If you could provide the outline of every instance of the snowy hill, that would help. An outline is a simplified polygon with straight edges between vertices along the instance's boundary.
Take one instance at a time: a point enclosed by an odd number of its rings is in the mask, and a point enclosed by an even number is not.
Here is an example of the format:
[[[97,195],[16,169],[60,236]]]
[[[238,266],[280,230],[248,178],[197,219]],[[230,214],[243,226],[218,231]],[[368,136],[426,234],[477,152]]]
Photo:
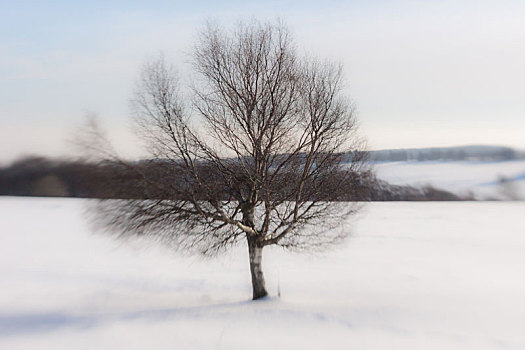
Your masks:
[[[476,199],[525,199],[525,160],[512,160],[510,161],[432,161],[376,162],[374,166],[377,177],[395,185],[423,186],[429,185],[461,195],[473,194]]]
[[[434,161],[438,160],[445,161],[460,161],[464,160],[475,161],[499,161],[520,159],[524,158],[523,152],[518,151],[509,147],[501,146],[479,145],[473,145],[469,146],[442,147],[424,148],[400,149],[391,149],[371,151],[370,154],[371,161]]]
[[[241,246],[222,258],[207,261],[177,256],[167,250],[136,241],[123,244],[100,234],[89,234],[82,216],[86,200],[1,197],[0,202],[0,349],[9,349],[316,349],[525,349],[523,322],[525,315],[523,268],[525,264],[525,222],[522,218],[525,207],[523,202],[369,203],[358,217],[343,228],[354,232],[348,242],[334,251],[311,256],[295,255],[278,250],[265,250],[263,263],[270,292],[275,296],[279,284],[283,297],[252,303],[246,247]]]

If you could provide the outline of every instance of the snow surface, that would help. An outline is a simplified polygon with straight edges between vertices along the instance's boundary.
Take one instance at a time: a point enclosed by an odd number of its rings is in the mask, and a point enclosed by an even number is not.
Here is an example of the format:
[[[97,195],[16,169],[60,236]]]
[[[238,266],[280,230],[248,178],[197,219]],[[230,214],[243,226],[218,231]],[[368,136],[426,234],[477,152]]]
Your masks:
[[[377,162],[374,166],[378,178],[397,185],[403,185],[422,186],[429,185],[458,194],[463,195],[471,193],[478,199],[525,199],[525,160],[515,160],[511,161],[490,162],[472,161],[450,161],[436,162],[428,161],[420,162],[416,161],[408,162]],[[503,177],[511,181],[502,186],[498,179]],[[515,198],[509,198],[509,191],[514,193]]]
[[[104,235],[89,233],[82,215],[85,199],[35,199],[2,197],[0,201],[0,349],[394,349],[525,349],[525,226],[523,202],[371,203],[343,228],[354,232],[345,245],[326,253],[306,256],[265,248],[263,263],[269,290],[275,296],[279,285],[282,297],[256,302],[251,302],[247,249],[241,246],[222,258],[207,260],[178,256],[167,250],[138,241],[118,242]]]

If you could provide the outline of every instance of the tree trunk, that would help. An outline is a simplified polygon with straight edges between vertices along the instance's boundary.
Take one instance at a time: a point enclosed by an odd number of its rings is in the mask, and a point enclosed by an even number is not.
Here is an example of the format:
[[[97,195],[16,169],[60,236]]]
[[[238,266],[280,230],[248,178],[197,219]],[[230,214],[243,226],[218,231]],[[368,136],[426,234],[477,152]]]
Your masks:
[[[257,243],[252,241],[253,240],[248,239],[249,254],[250,264],[250,268],[252,281],[253,297],[253,301],[264,297],[268,294],[265,286],[265,282],[263,273],[262,268],[262,251],[263,247],[258,246]]]

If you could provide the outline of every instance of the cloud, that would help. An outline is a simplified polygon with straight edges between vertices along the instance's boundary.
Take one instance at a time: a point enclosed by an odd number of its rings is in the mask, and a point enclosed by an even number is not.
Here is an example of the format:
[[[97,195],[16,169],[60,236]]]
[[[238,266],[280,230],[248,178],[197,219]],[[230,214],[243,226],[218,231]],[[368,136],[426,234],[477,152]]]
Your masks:
[[[188,67],[188,55],[197,30],[206,18],[215,18],[227,25],[240,18],[284,19],[295,34],[300,47],[319,56],[339,60],[344,64],[350,93],[356,103],[363,128],[369,135],[370,143],[378,147],[429,146],[438,141],[436,129],[451,134],[451,130],[460,130],[466,143],[486,135],[485,139],[525,147],[525,142],[513,136],[513,130],[525,128],[523,91],[525,51],[521,36],[525,31],[525,4],[518,1],[422,1],[274,2],[154,2],[147,6],[99,3],[89,6],[76,7],[70,4],[63,8],[57,3],[40,9],[12,4],[2,19],[0,39],[0,121],[3,131],[3,144],[11,149],[27,149],[19,144],[24,135],[52,135],[57,140],[71,122],[80,120],[86,110],[93,110],[117,128],[128,120],[128,102],[141,63],[161,51],[184,72]],[[36,136],[35,150],[47,150],[45,145],[58,143]],[[33,25],[23,25],[18,16],[25,12],[25,22]],[[60,147],[50,146],[54,153]],[[417,131],[399,133],[412,128]]]

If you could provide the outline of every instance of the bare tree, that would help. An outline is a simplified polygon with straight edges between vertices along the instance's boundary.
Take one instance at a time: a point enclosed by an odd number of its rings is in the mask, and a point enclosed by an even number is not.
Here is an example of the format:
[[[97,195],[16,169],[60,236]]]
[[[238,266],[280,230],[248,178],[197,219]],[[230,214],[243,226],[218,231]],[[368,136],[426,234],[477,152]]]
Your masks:
[[[146,235],[182,250],[214,254],[245,240],[248,246],[254,300],[267,295],[261,262],[263,248],[271,244],[297,250],[322,248],[339,242],[348,235],[348,231],[337,227],[360,207],[356,202],[342,202],[350,193],[357,194],[366,184],[367,170],[363,162],[362,144],[356,133],[356,122],[352,106],[343,93],[342,69],[340,65],[299,56],[287,28],[279,23],[257,23],[252,25],[238,24],[232,32],[210,24],[202,30],[193,51],[195,81],[184,96],[173,68],[160,59],[145,66],[133,102],[136,123],[151,152],[157,174],[143,173],[142,198],[133,200],[100,201],[98,222],[122,237]]]

